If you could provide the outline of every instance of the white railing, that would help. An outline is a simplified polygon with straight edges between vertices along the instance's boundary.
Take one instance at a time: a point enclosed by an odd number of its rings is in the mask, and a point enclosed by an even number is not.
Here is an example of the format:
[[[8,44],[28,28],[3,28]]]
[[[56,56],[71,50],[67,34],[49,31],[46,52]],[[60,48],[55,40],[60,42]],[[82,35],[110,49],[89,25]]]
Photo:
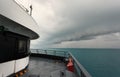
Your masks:
[[[55,50],[49,50],[37,49],[31,49],[31,53],[41,54],[52,55],[57,56],[66,57],[67,55],[67,51],[63,51]]]

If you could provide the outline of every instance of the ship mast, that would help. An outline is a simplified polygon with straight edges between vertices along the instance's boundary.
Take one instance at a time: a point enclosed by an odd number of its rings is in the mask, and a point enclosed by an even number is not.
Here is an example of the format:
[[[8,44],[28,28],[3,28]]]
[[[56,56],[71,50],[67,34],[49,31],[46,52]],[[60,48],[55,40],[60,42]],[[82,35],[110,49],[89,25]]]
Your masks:
[[[30,16],[32,16],[32,12],[33,8],[31,4],[30,6]]]

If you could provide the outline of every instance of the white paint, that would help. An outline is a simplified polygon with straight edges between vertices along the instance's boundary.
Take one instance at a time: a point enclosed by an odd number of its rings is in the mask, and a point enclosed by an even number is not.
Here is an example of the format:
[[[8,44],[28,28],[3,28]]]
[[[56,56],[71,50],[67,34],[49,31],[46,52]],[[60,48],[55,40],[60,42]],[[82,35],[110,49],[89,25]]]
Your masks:
[[[34,32],[38,33],[38,30],[39,28],[36,23],[29,14],[25,11],[19,6],[18,6],[17,2],[16,4],[13,0],[0,0],[0,14],[16,22],[20,24],[24,27],[29,28],[27,29],[33,30],[30,32],[36,33]],[[18,26],[17,24],[16,27]],[[11,28],[11,25],[10,26]]]
[[[14,73],[14,65],[15,61],[14,60],[12,61],[7,62],[3,63],[0,63],[0,77],[6,77],[11,74]]]
[[[7,77],[7,76],[12,74],[18,72],[26,67],[29,63],[29,57],[24,57],[26,58],[19,59],[15,61],[15,60],[2,63],[0,63],[0,77]]]
[[[16,61],[15,72],[19,72],[20,70],[25,68],[29,63],[29,57],[27,57],[17,60]]]

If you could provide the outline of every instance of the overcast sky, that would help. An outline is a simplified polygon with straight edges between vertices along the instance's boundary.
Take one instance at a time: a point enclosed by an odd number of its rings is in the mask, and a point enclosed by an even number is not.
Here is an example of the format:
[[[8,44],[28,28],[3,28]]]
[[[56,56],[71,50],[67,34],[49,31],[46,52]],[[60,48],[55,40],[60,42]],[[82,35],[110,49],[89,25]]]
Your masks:
[[[39,32],[40,38],[36,40],[31,42],[31,48],[75,48],[120,48],[120,0],[30,0],[26,0],[30,3],[26,4],[25,2],[26,7],[30,4],[32,4],[33,8],[33,13],[32,15],[33,17],[36,21],[40,29],[39,28]]]

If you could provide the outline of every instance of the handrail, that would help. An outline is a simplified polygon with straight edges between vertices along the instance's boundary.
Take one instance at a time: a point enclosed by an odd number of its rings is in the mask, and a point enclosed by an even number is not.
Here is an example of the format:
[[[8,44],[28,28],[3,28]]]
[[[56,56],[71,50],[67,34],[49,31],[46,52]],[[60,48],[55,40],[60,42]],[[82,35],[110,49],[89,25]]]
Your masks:
[[[92,77],[87,71],[77,60],[69,51],[69,54],[72,58],[74,62],[74,65],[76,63],[80,71],[81,75],[80,77]]]
[[[63,51],[55,50],[49,50],[37,49],[31,49],[31,53],[43,54],[50,55],[59,56],[66,57],[67,55],[67,51]]]

